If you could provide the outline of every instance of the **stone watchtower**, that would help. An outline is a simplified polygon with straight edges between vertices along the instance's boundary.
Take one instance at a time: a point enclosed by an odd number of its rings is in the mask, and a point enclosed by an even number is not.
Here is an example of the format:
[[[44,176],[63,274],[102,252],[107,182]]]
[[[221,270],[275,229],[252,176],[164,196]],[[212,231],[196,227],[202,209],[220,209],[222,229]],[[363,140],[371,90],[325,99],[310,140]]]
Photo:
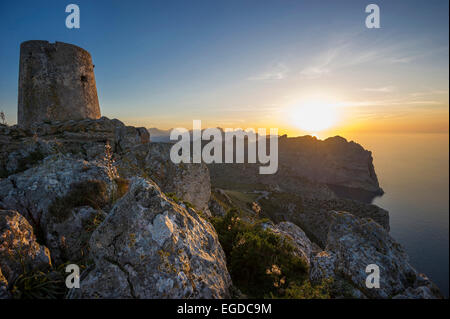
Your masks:
[[[96,119],[101,117],[94,74],[94,67],[91,56],[87,51],[74,45],[58,42],[52,43],[34,40],[23,42],[20,47],[20,55],[18,101],[18,122],[20,126],[28,127],[37,122],[51,121],[78,120],[87,118]]]

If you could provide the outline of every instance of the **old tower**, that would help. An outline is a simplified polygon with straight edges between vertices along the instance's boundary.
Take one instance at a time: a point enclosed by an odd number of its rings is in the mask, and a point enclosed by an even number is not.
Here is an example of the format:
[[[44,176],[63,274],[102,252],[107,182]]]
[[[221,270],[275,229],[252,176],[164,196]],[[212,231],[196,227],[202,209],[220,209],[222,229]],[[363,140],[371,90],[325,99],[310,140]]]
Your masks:
[[[50,43],[46,41],[34,40],[23,42],[20,47],[20,55],[18,101],[18,125],[27,127],[36,122],[53,121],[76,120],[88,118],[96,119],[101,117],[94,74],[94,67],[91,56],[87,51],[74,45],[60,42]]]

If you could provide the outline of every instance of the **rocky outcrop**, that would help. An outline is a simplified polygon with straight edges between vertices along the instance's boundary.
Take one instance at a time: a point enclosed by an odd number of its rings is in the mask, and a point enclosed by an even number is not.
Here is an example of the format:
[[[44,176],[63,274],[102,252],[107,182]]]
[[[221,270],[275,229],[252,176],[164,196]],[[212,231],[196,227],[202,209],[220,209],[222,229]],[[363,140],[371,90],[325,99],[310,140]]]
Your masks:
[[[154,183],[137,177],[133,182],[128,193],[118,201],[103,223],[95,230],[90,241],[90,252],[94,262],[94,268],[82,275],[81,288],[72,291],[70,298],[228,298],[231,281],[226,266],[225,257],[213,227],[206,221],[199,217],[194,210],[181,207],[166,197]]]
[[[105,156],[105,144],[110,145],[111,151],[116,156],[140,144],[145,144],[149,142],[149,133],[143,128],[138,128],[127,126],[117,119],[110,119],[103,117],[97,120],[89,119],[77,121],[72,120],[60,122],[35,123],[26,129],[16,126],[8,126],[0,125],[0,178],[23,171],[38,164],[47,156],[60,153],[67,154],[86,160],[101,159]]]
[[[82,206],[70,209],[69,215],[63,218],[63,219],[53,216],[46,221],[45,228],[46,242],[52,254],[52,258],[58,264],[66,261],[79,262],[83,263],[87,261],[89,254],[89,247],[88,243],[92,233],[101,223],[106,217],[106,213],[100,209],[95,209],[89,206]]]
[[[198,210],[203,211],[208,208],[208,204],[211,194],[209,171],[205,164],[185,164],[187,163],[174,164],[170,158],[170,150],[171,144],[157,143],[150,143],[148,144],[139,146],[123,155],[117,162],[118,170],[121,176],[128,177],[138,176],[150,178],[158,184],[162,191],[168,194],[173,193],[177,197],[192,204]]]
[[[279,141],[279,161],[280,165],[288,167],[292,174],[305,177],[313,181],[325,184],[338,185],[350,188],[362,189],[372,192],[378,193],[382,192],[374,169],[372,156],[371,152],[366,150],[360,145],[352,141],[350,142],[343,138],[338,136],[329,138],[322,141],[310,136],[292,138],[282,137]]]
[[[13,282],[17,277],[23,273],[37,269],[44,270],[51,267],[51,263],[49,250],[44,246],[38,244],[32,228],[25,218],[16,211],[8,210],[0,210],[0,296],[6,297],[7,293],[6,288],[8,284]]]
[[[289,221],[301,227],[312,240],[321,246],[325,247],[330,226],[332,222],[330,215],[331,210],[347,211],[359,218],[369,218],[374,220],[387,230],[389,230],[389,213],[375,205],[358,202],[353,200],[332,198],[333,199],[313,199],[301,197],[295,194],[273,192],[275,193],[268,193],[266,197],[259,200],[264,216],[268,217],[275,222]]]
[[[404,291],[399,294],[394,296],[393,299],[432,299],[443,298],[443,297],[437,287],[423,274],[418,274],[417,280],[416,287],[409,287]]]
[[[100,119],[33,124],[27,129],[0,125],[0,209],[17,210],[0,213],[0,275],[0,297],[9,297],[8,285],[21,273],[14,258],[1,256],[5,251],[18,254],[27,260],[26,265],[31,270],[50,267],[50,258],[56,266],[67,261],[93,264],[83,273],[81,288],[70,291],[70,298],[225,298],[230,296],[231,280],[226,267],[225,257],[214,229],[202,216],[224,216],[226,211],[234,206],[234,200],[218,187],[212,195],[208,167],[203,164],[173,164],[169,157],[171,144],[149,143],[147,130],[126,126],[119,120]],[[262,181],[252,167],[243,164],[235,172],[232,165],[220,173],[227,177],[223,183],[241,181],[249,184],[241,194],[251,214],[244,218],[270,217],[276,224],[267,223],[269,229],[292,243],[295,253],[305,259],[310,267],[309,280],[319,283],[325,278],[333,278],[336,285],[346,291],[335,296],[363,298],[434,298],[440,296],[439,290],[423,275],[418,273],[409,263],[404,249],[388,235],[389,217],[386,211],[376,206],[337,198],[324,182],[314,182],[315,176],[306,176],[282,165],[278,173]],[[317,140],[310,145],[309,161],[317,161],[316,165],[336,165],[339,179],[349,173],[340,153],[350,147],[347,160],[360,163],[367,154],[362,148],[335,138],[324,150]],[[376,263],[381,269],[381,289],[368,289],[365,285],[365,266]],[[363,169],[356,164],[355,179],[363,188]],[[326,156],[321,161],[315,156]],[[27,247],[23,252],[22,243]]]
[[[41,164],[18,174],[12,175],[5,179],[0,180],[0,207],[17,210],[21,212],[28,220],[34,228],[41,231],[41,235],[50,249],[54,258],[60,262],[60,257],[69,245],[73,245],[69,250],[77,250],[84,246],[89,238],[84,238],[82,228],[87,219],[91,219],[98,214],[91,211],[86,217],[86,210],[71,210],[81,206],[90,205],[98,211],[109,203],[118,191],[118,186],[115,180],[116,175],[103,161],[93,161],[89,162],[60,155],[53,155],[44,159]]]
[[[439,290],[432,282],[418,273],[410,264],[406,253],[400,244],[395,241],[384,228],[372,220],[364,218],[358,218],[346,212],[330,212],[331,223],[327,238],[327,244],[324,252],[320,252],[311,259],[311,269],[310,276],[316,281],[326,277],[343,278],[366,296],[374,298],[406,297],[410,298],[421,294],[425,291],[435,298],[441,298]],[[380,269],[380,288],[367,288],[365,283],[367,278],[366,267],[370,264],[376,264]]]
[[[279,137],[279,160],[278,165],[279,171],[275,175],[290,179],[289,184],[296,184],[295,178],[306,178],[313,182],[342,186],[353,189],[360,189],[375,193],[382,193],[373,164],[372,152],[366,150],[360,145],[352,141],[348,142],[345,138],[337,136],[321,140],[311,136],[305,136],[289,138],[284,135]],[[240,164],[232,165],[213,164],[208,165],[212,172],[212,179],[219,182],[224,179],[234,180],[228,175],[237,176],[245,176],[245,179],[251,178],[253,183],[255,179],[259,179],[263,184],[276,183],[280,181],[273,180],[272,176],[259,176],[257,172],[259,164]],[[170,131],[162,131],[154,128],[150,130],[157,135],[156,141],[168,141]],[[288,187],[287,191],[292,192],[294,187]],[[302,189],[303,192],[308,193],[308,189]],[[244,143],[247,147],[247,139]],[[318,189],[315,191],[324,192]]]
[[[209,164],[213,185],[224,188],[231,183],[278,185],[282,191],[298,194],[306,198],[317,198],[328,199],[332,198],[334,193],[327,185],[341,186],[346,188],[363,190],[374,195],[382,193],[373,164],[373,160],[371,152],[364,149],[361,145],[338,136],[326,139],[322,141],[310,136],[288,138],[283,136],[279,138],[278,161],[278,170],[275,174],[267,175],[261,175],[258,171],[259,164]]]
[[[358,218],[368,218],[376,222],[386,230],[389,231],[389,213],[385,210],[375,205],[370,204],[366,204],[359,202],[345,199],[313,200],[306,199],[302,201],[303,206],[301,210],[296,212],[295,211],[285,216],[286,220],[291,220],[301,225],[308,234],[313,237],[316,242],[323,247],[327,244],[329,229],[333,221],[330,215],[330,211],[334,210],[339,211],[345,211]]]
[[[224,207],[221,203],[219,203],[217,199],[213,198],[212,197],[208,203],[208,208],[212,215],[212,216],[219,217],[224,217],[226,213],[226,211]]]
[[[6,279],[3,275],[0,268],[0,299],[8,299],[11,297],[9,292],[8,289],[8,283]]]
[[[310,258],[312,254],[314,247],[313,243],[309,239],[301,228],[294,224],[290,222],[281,222],[281,223],[274,225],[271,224],[266,227],[276,234],[288,239],[294,246],[295,249],[294,252],[298,256],[304,258],[308,265],[310,264]]]
[[[318,200],[310,199],[304,199],[302,202],[302,206],[305,214],[310,214],[314,212],[328,212],[332,210],[337,211],[346,211],[357,217],[364,218],[368,218],[372,219],[388,231],[390,230],[389,219],[389,212],[373,204],[368,204],[348,199],[336,198],[326,200],[316,199]]]

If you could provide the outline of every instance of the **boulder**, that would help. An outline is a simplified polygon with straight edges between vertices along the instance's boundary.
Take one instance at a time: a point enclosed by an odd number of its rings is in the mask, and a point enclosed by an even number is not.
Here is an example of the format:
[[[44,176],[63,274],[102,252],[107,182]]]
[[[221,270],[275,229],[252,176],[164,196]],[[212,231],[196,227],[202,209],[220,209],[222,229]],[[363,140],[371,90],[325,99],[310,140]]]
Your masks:
[[[68,261],[74,262],[85,261],[89,255],[89,247],[88,243],[92,233],[99,224],[107,217],[104,211],[95,209],[89,206],[82,206],[71,209],[68,216],[62,220],[55,218],[49,218],[46,224],[46,243],[52,253],[53,260],[58,264]]]
[[[117,151],[124,152],[132,148],[137,145],[149,143],[150,139],[150,135],[148,131],[143,127],[137,128],[130,126],[123,126],[115,128],[115,140]]]
[[[117,161],[118,170],[121,176],[129,178],[136,176],[147,177],[152,179],[161,189],[165,194],[173,193],[179,198],[190,203],[198,210],[203,211],[208,208],[208,204],[211,194],[211,189],[209,171],[205,164],[187,163],[174,164],[170,158],[170,149],[173,144],[165,143],[148,143],[150,144],[141,145],[134,148],[121,156],[120,160]]]
[[[139,128],[128,126],[116,119],[109,119],[103,116],[99,119],[91,119],[60,121],[41,123],[34,123],[28,128],[16,126],[0,126],[0,178],[23,171],[37,164],[44,158],[50,155],[59,153],[68,154],[86,160],[101,160],[105,155],[105,145],[109,144],[115,157],[137,145],[149,143],[149,132],[144,128]]]
[[[313,250],[313,245],[301,228],[294,224],[290,222],[282,222],[275,225],[269,225],[268,228],[276,234],[288,239],[294,246],[295,252],[299,257],[303,257],[306,261],[309,266],[310,262],[310,258]]]
[[[226,211],[222,204],[216,199],[212,196],[208,204],[209,211],[211,212],[212,216],[217,217],[223,217],[226,215]]]
[[[112,168],[102,161],[86,161],[61,155],[51,155],[44,159],[41,164],[18,174],[11,175],[7,178],[0,180],[0,207],[17,210],[21,212],[34,228],[38,235],[42,236],[57,261],[61,261],[62,252],[71,253],[87,243],[86,234],[82,232],[82,224],[95,215],[92,208],[89,212],[90,216],[86,218],[87,209],[70,211],[74,208],[89,205],[97,211],[113,200],[118,191],[118,186],[115,180],[117,176]],[[77,253],[75,256],[65,255],[69,261],[79,257]],[[76,244],[67,251],[67,244]],[[70,241],[66,244],[64,238]],[[78,244],[74,243],[79,240]],[[76,231],[76,235],[72,232]]]
[[[22,273],[31,271],[36,269],[43,270],[50,268],[51,266],[50,252],[46,247],[37,243],[32,227],[24,217],[16,211],[10,210],[0,210],[0,296],[5,287],[8,283],[12,283]]]
[[[372,152],[366,150],[360,145],[352,141],[348,142],[345,138],[338,136],[328,138],[322,141],[310,136],[302,136],[304,137],[286,138],[279,140],[279,162],[281,166],[289,167],[291,175],[305,177],[313,181],[325,184],[344,186],[349,188],[360,189],[376,193],[382,193],[373,164]]]
[[[371,219],[354,217],[351,213],[330,211],[331,223],[327,237],[326,254],[318,255],[312,259],[311,277],[319,280],[321,272],[326,278],[333,272],[335,277],[344,279],[367,296],[371,298],[388,298],[398,295],[411,296],[414,292],[419,293],[429,290],[434,298],[440,298],[441,294],[434,284],[427,278],[420,275],[411,265],[408,257],[402,246],[394,240],[384,228]],[[380,288],[368,288],[365,283],[367,278],[366,267],[370,264],[376,264],[380,270]]]
[[[229,298],[229,288],[232,283],[226,267],[225,255],[219,243],[217,235],[212,225],[203,219],[192,209],[182,207],[166,197],[155,183],[141,178],[134,178],[127,194],[118,201],[104,221],[94,232],[89,243],[91,256],[94,262],[94,267],[82,274],[80,289],[75,289],[70,293],[69,298]]]
[[[330,252],[325,251],[321,251],[311,257],[310,262],[310,272],[309,277],[312,283],[320,283],[322,280],[336,277],[335,276],[334,269],[336,258],[334,254]]]
[[[3,275],[1,269],[0,270],[0,299],[10,299],[10,294],[8,290],[8,283],[6,279]]]
[[[301,198],[297,195],[293,194],[279,194],[273,193],[268,196],[268,200],[260,199],[263,212],[269,215],[274,222],[289,221],[300,226],[310,239],[319,245],[323,248],[326,246],[329,229],[333,221],[330,211],[345,211],[350,213],[357,218],[368,218],[375,221],[389,232],[389,213],[385,210],[375,205],[363,203],[346,199],[319,199]],[[265,210],[266,204],[270,210]],[[275,205],[276,209],[272,209]]]

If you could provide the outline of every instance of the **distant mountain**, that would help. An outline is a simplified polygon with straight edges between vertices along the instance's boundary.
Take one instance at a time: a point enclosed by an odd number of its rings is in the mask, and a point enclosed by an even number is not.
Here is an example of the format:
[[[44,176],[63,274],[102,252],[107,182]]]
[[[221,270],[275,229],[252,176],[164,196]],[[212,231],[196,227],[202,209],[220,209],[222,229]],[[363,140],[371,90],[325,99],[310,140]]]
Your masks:
[[[164,130],[156,128],[149,128],[148,131],[150,134],[150,138],[151,142],[175,142],[170,140],[170,134],[173,129]],[[218,129],[222,132],[222,136],[224,139],[225,133],[225,132],[223,128],[218,127]],[[189,130],[191,140],[193,140],[192,134],[193,130]],[[235,132],[242,132],[246,133],[242,130],[238,131]],[[259,136],[256,132],[255,137]],[[202,129],[203,133],[204,129]]]
[[[164,130],[163,130],[156,128],[149,128],[148,131],[150,134],[150,138],[151,142],[163,142],[165,143],[170,142],[170,133],[172,129]]]

